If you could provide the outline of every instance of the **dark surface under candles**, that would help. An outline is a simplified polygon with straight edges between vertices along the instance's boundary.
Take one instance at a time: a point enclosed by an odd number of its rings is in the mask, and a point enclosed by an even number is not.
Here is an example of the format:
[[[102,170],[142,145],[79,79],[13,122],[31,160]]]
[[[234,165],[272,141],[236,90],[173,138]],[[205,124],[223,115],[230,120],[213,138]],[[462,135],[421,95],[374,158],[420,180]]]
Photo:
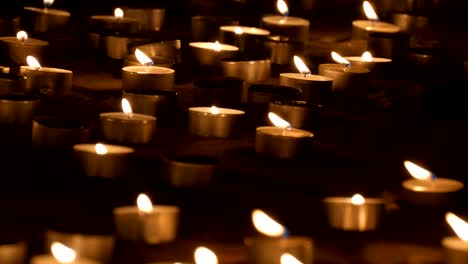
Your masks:
[[[173,204],[181,207],[179,238],[173,243],[153,246],[117,241],[113,263],[144,263],[152,261],[192,261],[195,247],[205,245],[216,252],[221,263],[246,263],[243,238],[257,234],[251,223],[250,214],[253,208],[261,208],[290,229],[291,234],[311,237],[315,243],[315,263],[407,263],[410,255],[438,256],[442,253],[440,242],[442,237],[454,234],[443,220],[448,209],[462,216],[468,216],[467,191],[461,193],[458,201],[447,208],[427,208],[410,205],[398,200],[402,181],[409,177],[402,165],[403,160],[414,160],[440,176],[468,182],[466,158],[468,128],[466,103],[468,79],[429,75],[419,78],[405,72],[390,80],[374,81],[372,85],[378,92],[370,93],[367,99],[353,104],[352,111],[336,109],[330,112],[325,105],[310,155],[299,161],[277,161],[255,156],[254,149],[255,124],[244,123],[238,136],[231,139],[205,139],[187,135],[187,108],[192,105],[192,80],[200,77],[185,69],[176,72],[178,99],[178,110],[171,114],[173,122],[169,127],[158,127],[152,143],[137,147],[131,173],[119,179],[101,179],[82,176],[71,150],[58,153],[35,150],[30,143],[30,136],[20,128],[3,125],[0,130],[1,181],[0,188],[0,238],[26,239],[30,244],[29,255],[43,253],[43,233],[47,228],[72,232],[112,233],[113,229],[112,211],[114,207],[134,204],[139,193],[146,192],[156,204]],[[86,34],[82,24],[75,23],[67,30],[49,39],[52,49],[42,65],[74,70],[74,97],[44,99],[40,114],[83,119],[93,124],[92,142],[102,141],[97,125],[100,112],[120,111],[121,85],[118,75],[123,63],[99,57],[85,47]],[[322,199],[329,196],[350,196],[358,192],[367,197],[383,197],[397,202],[387,213],[381,228],[374,232],[350,233],[333,230],[328,227]],[[220,161],[220,169],[212,186],[202,189],[177,189],[164,182],[162,171],[162,156],[175,154],[216,156]],[[335,21],[338,16],[325,3],[322,12],[333,12],[329,19],[323,14],[311,17],[311,40],[306,54],[301,54],[314,73],[318,64],[330,61],[329,52],[334,48],[339,50],[350,35],[351,21],[359,16],[352,12]],[[442,20],[441,25],[454,24],[453,30],[434,30],[423,36],[426,44],[436,40],[443,40],[440,44],[460,53],[459,58],[466,58],[468,35],[458,23],[466,20]],[[154,40],[178,38],[188,45],[190,26],[184,24],[190,17],[178,19],[171,10],[163,32],[154,35]],[[201,13],[210,13],[220,6],[201,1],[192,1],[183,5],[182,14],[196,15],[189,8]],[[96,7],[83,8],[81,1],[70,3],[70,8],[82,11],[86,15],[95,15],[104,10],[111,10],[112,3],[95,1]],[[233,6],[256,7],[255,1],[232,1]],[[342,5],[359,9],[361,2],[343,1]],[[256,16],[275,11],[270,8],[258,8]],[[67,1],[57,1],[57,7],[67,7]],[[462,0],[453,2],[454,7],[466,5]],[[292,65],[278,72],[295,71]],[[277,75],[268,82],[278,83]],[[273,7],[274,2],[260,1]],[[167,3],[169,11],[175,5]],[[451,7],[459,15],[459,9]],[[170,31],[172,24],[177,30]]]

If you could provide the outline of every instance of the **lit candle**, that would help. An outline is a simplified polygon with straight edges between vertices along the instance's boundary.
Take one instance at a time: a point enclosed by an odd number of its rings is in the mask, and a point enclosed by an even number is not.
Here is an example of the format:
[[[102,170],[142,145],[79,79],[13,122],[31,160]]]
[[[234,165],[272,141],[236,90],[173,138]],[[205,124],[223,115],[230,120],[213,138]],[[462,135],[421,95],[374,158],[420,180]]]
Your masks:
[[[314,134],[308,131],[292,128],[288,122],[277,115],[271,112],[267,115],[274,126],[269,126],[257,127],[256,131],[255,148],[257,154],[286,159],[290,158],[294,158],[304,154],[308,146],[309,141],[313,138]]]
[[[223,43],[231,44],[239,47],[241,51],[246,53],[253,52],[258,52],[260,41],[264,39],[271,34],[269,31],[264,29],[252,27],[242,26],[221,26],[219,29],[220,33],[220,37]]]
[[[456,234],[458,236],[445,237],[442,241],[442,245],[445,251],[445,263],[450,264],[455,264],[468,263],[468,223],[454,214],[449,212],[445,217],[446,221],[450,226]]]
[[[88,141],[90,136],[90,124],[82,121],[82,120],[58,118],[56,117],[37,117],[33,120],[32,127],[32,143],[36,148],[51,150],[70,150],[73,145]]]
[[[372,71],[381,69],[385,67],[385,65],[389,65],[392,61],[391,59],[374,57],[372,55],[369,51],[365,51],[361,56],[352,56],[344,57],[345,59],[349,61],[352,65],[361,67],[366,68]]]
[[[144,242],[150,244],[156,244],[170,242],[174,240],[177,234],[179,214],[179,208],[175,206],[159,205],[153,205],[149,197],[145,194],[140,194],[137,198],[137,206],[116,207],[113,212],[117,236],[124,240]]]
[[[82,257],[77,256],[76,252],[72,249],[58,242],[53,242],[50,249],[52,254],[35,256],[31,260],[30,264],[58,264],[56,263],[63,264],[101,264],[98,261]]]
[[[369,34],[374,32],[385,33],[397,33],[401,30],[399,27],[393,24],[388,23],[379,21],[379,18],[371,4],[367,1],[364,1],[362,5],[363,6],[363,10],[368,20],[356,20],[352,22],[352,38],[355,40],[359,39],[363,39],[367,40]]]
[[[297,236],[290,236],[289,232],[284,226],[280,224],[263,211],[258,209],[253,210],[251,215],[253,224],[257,231],[265,236],[253,237],[247,237],[244,241],[247,247],[248,258],[250,263],[268,264],[285,264],[281,261],[288,261],[293,260],[288,256],[283,257],[286,251],[300,263],[313,263],[314,258],[313,253],[314,246],[313,242],[310,238]],[[268,255],[264,253],[268,251]]]
[[[64,28],[67,24],[71,15],[69,12],[62,10],[49,8],[54,4],[54,0],[43,0],[44,8],[28,7],[23,7],[26,12],[25,17],[26,25],[31,25],[33,30],[36,32],[46,32],[50,30],[60,29]]]
[[[194,252],[194,259],[196,264],[218,264],[218,259],[215,253],[211,250],[205,247],[197,247],[195,251]]]
[[[332,64],[319,64],[319,75],[328,77],[333,80],[332,86],[332,90],[341,92],[346,91],[357,92],[361,92],[368,87],[369,75],[370,71],[368,69],[356,66],[352,66],[351,62],[347,60],[337,53],[333,51],[331,54],[333,60],[338,63]]]
[[[121,32],[128,33],[136,31],[138,25],[137,20],[133,18],[125,17],[124,11],[120,8],[114,8],[114,15],[97,15],[91,17],[91,30],[95,32]]]
[[[39,108],[40,104],[40,98],[38,97],[21,94],[12,93],[8,94],[0,95],[0,123],[7,124],[23,125],[28,126],[28,130],[30,129],[31,123],[35,114]]]
[[[121,102],[123,112],[119,112],[101,113],[100,116],[102,133],[105,138],[112,141],[126,143],[143,144],[147,143],[152,139],[156,125],[156,118],[153,116],[133,113],[130,104],[127,99],[123,98]]]
[[[29,38],[27,33],[24,31],[18,31],[16,36],[6,37],[0,37],[0,41],[6,48],[6,54],[8,54],[10,61],[13,65],[26,65],[26,57],[31,54],[40,58],[45,53],[45,49],[48,45],[48,42],[36,39]],[[9,69],[11,74],[19,74],[19,72],[14,72],[13,73],[14,69]]]
[[[107,178],[119,177],[126,174],[129,162],[129,157],[134,151],[134,149],[127,147],[99,143],[95,144],[78,144],[73,147],[76,155],[82,166],[85,176],[93,176]]]
[[[429,171],[410,161],[405,161],[404,164],[405,167],[414,179],[406,180],[402,183],[404,188],[414,192],[433,193],[446,193],[455,192],[460,190],[464,187],[463,183],[456,180],[436,177],[433,173]]]
[[[285,118],[291,125],[293,127],[301,129],[308,129],[317,126],[315,126],[320,116],[320,113],[323,107],[322,105],[298,100],[275,100],[269,103],[269,112],[273,112]]]
[[[175,71],[169,68],[154,66],[152,66],[153,62],[147,55],[137,48],[135,51],[135,56],[139,62],[140,62],[141,66],[128,66],[122,68],[122,86],[123,90],[127,91],[136,90],[161,90],[172,91],[174,85],[175,75]]]
[[[384,203],[382,199],[370,198],[365,198],[360,194],[356,194],[351,197],[329,197],[324,199],[327,208],[329,225],[335,228],[350,231],[364,231],[373,230],[378,227],[383,209]]]
[[[276,5],[278,12],[282,15],[271,15],[262,17],[262,26],[270,31],[271,35],[278,36],[293,41],[307,41],[308,39],[309,30],[310,22],[305,19],[297,17],[289,17],[289,9],[286,2],[283,0],[278,0]]]
[[[332,89],[332,79],[324,76],[316,75],[311,74],[311,72],[300,57],[294,55],[294,61],[295,65],[299,72],[300,73],[280,73],[280,85],[288,86],[297,88],[302,91],[302,99],[311,102],[319,103],[323,103],[331,93]]]
[[[241,116],[245,114],[245,112],[240,110],[225,108],[221,108],[214,106],[210,107],[193,107],[189,108],[189,128],[191,133],[195,135],[208,137],[212,137],[225,138],[232,136],[235,129],[238,121]]]
[[[217,41],[213,42],[193,42],[189,43],[190,48],[191,47],[193,59],[197,65],[208,66],[216,66],[220,64],[222,59],[232,57],[236,55],[239,50],[239,48],[233,45],[223,44]]]
[[[21,72],[25,74],[26,80],[26,85],[25,89],[27,93],[29,93],[47,96],[62,96],[71,93],[72,88],[73,72],[68,70],[63,69],[46,67],[42,67],[38,60],[33,56],[27,56],[27,62],[29,66],[21,66]]]

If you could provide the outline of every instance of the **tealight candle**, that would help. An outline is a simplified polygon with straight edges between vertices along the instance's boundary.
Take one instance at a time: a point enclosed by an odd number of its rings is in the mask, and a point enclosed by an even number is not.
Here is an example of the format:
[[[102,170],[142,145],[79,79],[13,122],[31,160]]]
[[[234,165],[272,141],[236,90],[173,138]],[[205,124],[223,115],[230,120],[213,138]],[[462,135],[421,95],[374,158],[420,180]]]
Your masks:
[[[294,56],[294,61],[296,66],[300,73],[280,73],[280,85],[294,87],[300,89],[302,92],[302,99],[309,102],[322,103],[328,99],[331,94],[332,90],[332,86],[333,80],[327,77],[316,75],[311,74],[311,72],[299,56]]]
[[[468,223],[454,214],[450,212],[446,214],[445,218],[447,222],[455,232],[457,236],[445,237],[442,241],[442,246],[444,247],[445,255],[445,263],[450,264],[459,264],[468,262]]]
[[[11,240],[7,239],[9,240],[2,241],[0,244],[0,261],[1,263],[10,264],[24,264],[27,256],[27,248],[26,241]]]
[[[122,68],[122,86],[123,90],[127,91],[134,90],[165,90],[170,91],[173,89],[175,76],[175,72],[173,69],[154,66],[150,65],[154,62],[148,56],[138,49],[135,50],[135,55],[138,60],[143,66],[129,66]]]
[[[374,55],[381,57],[387,58],[391,58],[393,62],[401,62],[405,61],[410,45],[410,36],[406,33],[401,32],[399,33],[370,33],[368,41],[368,49],[372,51]]]
[[[249,237],[245,238],[244,242],[247,247],[247,251],[249,263],[270,264],[272,263],[277,264],[296,264],[300,263],[309,264],[313,263],[314,255],[314,243],[310,238],[297,236],[289,236],[289,232],[285,227],[274,220],[267,214],[261,210],[255,209],[252,213],[252,220],[256,230],[266,236],[259,237]],[[293,256],[297,262],[285,262]],[[287,252],[287,256],[283,255]]]
[[[209,137],[226,138],[232,136],[234,131],[236,127],[236,124],[240,116],[245,114],[245,112],[238,110],[226,108],[219,108],[215,106],[210,107],[193,107],[189,108],[189,129],[191,133],[195,135]]]
[[[38,97],[12,93],[10,94],[0,95],[0,123],[8,124],[25,125],[31,126],[33,118],[40,105],[40,100]]]
[[[42,67],[35,57],[31,56],[27,56],[27,62],[29,66],[22,66],[21,70],[24,74],[26,78],[26,83],[25,92],[39,95],[50,96],[63,96],[71,93],[72,88],[73,72],[68,70],[55,68],[46,67]]]
[[[122,100],[122,106],[123,112],[100,113],[101,128],[103,136],[108,140],[117,142],[139,144],[143,144],[147,143],[152,139],[156,125],[156,118],[152,116],[140,114],[134,114],[128,101],[124,97]]]
[[[165,14],[165,9],[159,8],[132,8],[124,7],[122,9],[126,15],[126,17],[135,19],[138,22],[137,29],[138,32],[153,32],[162,30]]]
[[[264,42],[265,48],[269,54],[270,59],[272,64],[283,65],[289,65],[291,58],[294,54],[303,50],[306,44],[299,42],[295,39],[287,40],[282,39],[280,36],[269,36]]]
[[[283,117],[288,120],[292,127],[303,129],[315,127],[319,117],[320,108],[322,108],[322,105],[315,104],[304,101],[275,100],[269,103],[269,112],[277,113],[278,115]]]
[[[82,121],[51,117],[38,117],[34,119],[32,126],[32,144],[36,147],[41,149],[58,150],[67,149],[78,143],[86,142],[89,138],[90,134],[90,126]]]
[[[98,261],[82,257],[78,257],[74,250],[58,242],[54,242],[51,246],[51,254],[45,255],[40,255],[32,257],[30,263],[33,264],[58,264],[56,263],[65,264],[101,264]]]
[[[255,146],[255,150],[257,154],[267,156],[284,159],[288,159],[295,158],[302,155],[307,150],[309,142],[313,139],[314,134],[308,131],[291,128],[291,125],[280,117],[271,112],[267,115],[274,126],[269,126],[257,127],[256,131]]]
[[[378,21],[379,19],[373,7],[368,1],[363,1],[363,9],[366,16],[369,20],[356,20],[352,22],[352,40],[367,40],[369,33],[375,32],[390,33],[397,33],[401,30],[398,26],[389,23]]]
[[[269,31],[264,29],[252,27],[242,26],[222,26],[219,28],[220,34],[220,38],[223,43],[231,44],[239,47],[241,52],[258,52],[260,42],[268,36],[271,35]]]
[[[26,58],[29,55],[35,56],[39,58],[43,57],[45,50],[48,45],[48,42],[36,39],[29,38],[27,33],[24,31],[18,31],[16,37],[1,37],[0,40],[2,45],[6,47],[6,52],[11,62],[15,65],[24,65],[27,63]],[[19,74],[19,72],[10,72],[10,74]]]
[[[239,50],[239,48],[235,46],[226,44],[222,44],[217,41],[215,42],[193,42],[188,44],[191,48],[194,61],[197,65],[208,66],[216,66],[220,64],[222,59],[232,57],[234,57]]]
[[[331,227],[349,231],[367,231],[376,229],[379,225],[380,219],[384,206],[384,200],[372,198],[364,198],[361,194],[356,194],[351,197],[329,197],[324,199],[328,214],[328,220]]]
[[[138,26],[138,21],[134,18],[124,17],[124,13],[123,9],[119,8],[114,8],[114,16],[108,15],[97,15],[91,17],[91,30],[95,32],[121,32],[128,33],[135,32]]]
[[[111,178],[125,175],[127,172],[129,161],[129,157],[134,151],[134,149],[128,147],[96,143],[98,144],[76,144],[73,148],[86,176],[93,176],[105,178]]]
[[[215,176],[219,160],[215,158],[207,156],[174,155],[163,158],[163,174],[166,181],[173,186],[180,188],[204,188],[208,186],[212,183]]]
[[[368,69],[351,65],[351,63],[345,59],[335,52],[332,52],[332,58],[340,64],[319,64],[319,75],[327,77],[333,79],[332,88],[333,92],[349,92],[352,94],[357,93],[361,93],[366,90],[369,84],[369,75],[370,71]]]
[[[71,16],[69,12],[62,10],[49,8],[54,4],[54,0],[44,0],[44,8],[28,7],[24,7],[25,13],[25,18],[26,22],[25,25],[30,25],[35,32],[46,32],[50,30],[60,29],[65,28]]]
[[[109,234],[83,233],[72,233],[60,231],[52,230],[48,230],[45,234],[45,243],[48,248],[55,242],[59,242],[63,244],[67,245],[74,249],[74,250],[78,256],[87,258],[97,260],[103,263],[111,264],[114,249],[115,239],[114,235]]]
[[[171,242],[176,238],[178,226],[179,208],[175,206],[160,205],[154,206],[148,196],[144,194],[140,194],[137,199],[137,206],[132,206],[118,207],[113,210],[114,220],[117,236],[124,240],[144,242],[150,244],[155,244]]]
[[[400,27],[402,31],[409,32],[419,32],[424,30],[428,28],[429,24],[429,18],[425,16],[419,16],[401,13],[393,13],[392,16],[392,22],[396,25]]]
[[[353,65],[363,67],[368,69],[372,71],[384,67],[383,65],[387,65],[391,63],[392,61],[391,59],[374,57],[372,55],[369,51],[365,51],[361,56],[353,56],[343,57],[347,60]]]
[[[263,16],[261,22],[263,27],[267,29],[271,32],[271,35],[284,37],[285,39],[289,39],[304,42],[308,40],[310,22],[305,19],[297,17],[288,17],[289,11],[288,6],[284,0],[277,0],[277,9],[282,16],[275,15]]]
[[[404,164],[405,167],[414,179],[406,180],[401,184],[406,192],[404,193],[407,199],[411,202],[436,205],[439,204],[444,204],[449,202],[457,192],[464,188],[464,184],[461,182],[456,180],[436,177],[433,173],[410,161],[405,161]]]

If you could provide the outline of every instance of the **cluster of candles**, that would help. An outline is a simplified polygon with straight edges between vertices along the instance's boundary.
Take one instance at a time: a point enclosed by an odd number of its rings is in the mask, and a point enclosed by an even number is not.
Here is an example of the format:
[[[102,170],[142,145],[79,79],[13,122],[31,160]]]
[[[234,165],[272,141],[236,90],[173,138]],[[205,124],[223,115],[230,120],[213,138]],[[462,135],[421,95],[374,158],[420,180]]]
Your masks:
[[[33,143],[39,145],[57,143],[56,136],[65,137],[64,144],[71,145],[88,176],[113,177],[124,174],[130,156],[136,149],[127,145],[148,144],[152,139],[159,116],[154,110],[159,101],[154,101],[154,96],[141,94],[141,90],[173,92],[175,71],[168,67],[155,66],[154,61],[138,47],[133,54],[141,65],[122,67],[122,88],[124,96],[121,102],[122,112],[100,113],[100,122],[103,136],[106,140],[124,145],[102,144],[78,144],[86,130],[80,130],[77,141],[76,131],[59,127],[49,127],[34,120],[33,125]],[[264,73],[253,77],[246,71],[238,70],[245,67],[245,60],[237,63],[228,59],[249,48],[256,40],[279,36],[281,42],[307,42],[310,22],[302,18],[288,16],[289,11],[286,2],[279,0],[276,7],[281,15],[266,16],[261,19],[262,28],[226,25],[219,26],[222,38],[231,43],[209,42],[193,42],[189,44],[193,54],[194,63],[199,66],[222,67],[227,76],[240,77],[249,82],[257,81],[258,76],[269,75],[270,68],[265,66],[265,60],[249,61],[249,71]],[[299,56],[287,57],[294,62],[299,72],[280,74],[280,85],[300,89],[303,100],[313,102],[330,92],[354,93],[354,87],[365,87],[371,71],[376,71],[393,61],[387,58],[375,58],[366,50],[361,56],[344,57],[336,52],[331,52],[331,58],[338,63],[319,65],[318,75],[313,74]],[[179,213],[179,208],[175,206],[154,206],[148,196],[141,194],[137,199],[137,206],[120,207],[113,210],[117,236],[123,240],[142,241],[151,244],[170,242],[176,238]],[[310,238],[290,236],[289,231],[261,210],[253,210],[252,221],[257,230],[268,237],[254,237],[245,239],[250,259],[255,263],[275,263],[288,264],[313,263],[313,242]],[[61,69],[42,67],[36,56],[40,56],[47,42],[28,38],[26,32],[20,30],[16,37],[5,37],[0,39],[7,45],[11,57],[19,66],[26,62],[29,66],[20,66],[19,73],[26,77],[25,94],[49,96],[66,95],[71,91],[72,71]],[[288,117],[304,118],[302,108],[279,104],[271,108],[267,115],[273,126],[256,127],[255,150],[258,155],[284,159],[292,159],[302,156],[315,133],[303,129],[300,121],[289,122]],[[384,208],[384,201],[376,198],[366,198],[359,194],[349,197],[329,197],[323,200],[328,210],[329,224],[334,228],[351,231],[367,231],[377,228]],[[209,105],[189,108],[189,129],[191,134],[204,137],[227,138],[234,136],[237,124],[246,112],[242,110]],[[444,201],[464,187],[463,183],[455,180],[435,177],[433,173],[409,161],[404,161],[405,166],[414,179],[404,181],[402,185],[410,200],[414,202]],[[446,238],[441,242],[450,254],[449,258],[458,258],[459,264],[468,261],[468,224],[452,213],[447,213],[446,219],[458,236]],[[353,40],[367,41],[371,32],[398,33],[401,29],[395,25],[378,21],[378,16],[369,2],[364,1],[363,8],[369,20],[353,20]],[[38,256],[31,258],[32,264],[65,263],[99,263],[100,259],[88,259],[62,243],[54,242],[51,246],[52,255]],[[136,18],[125,18],[123,9],[116,9],[114,16],[92,16],[91,22],[99,31],[134,32],[138,24]],[[14,114],[22,113],[18,118],[4,118],[13,123],[30,124],[34,112],[37,108],[38,98],[21,100],[11,106]],[[50,9],[52,1],[45,1],[45,9],[25,8],[30,11],[45,16],[49,26],[67,21],[59,18],[71,16],[67,12]],[[194,254],[195,263],[214,264],[218,262],[216,255],[209,248],[199,247]],[[139,104],[152,105],[149,112]],[[131,107],[140,109],[135,114]],[[40,30],[47,30],[48,26],[42,26]]]

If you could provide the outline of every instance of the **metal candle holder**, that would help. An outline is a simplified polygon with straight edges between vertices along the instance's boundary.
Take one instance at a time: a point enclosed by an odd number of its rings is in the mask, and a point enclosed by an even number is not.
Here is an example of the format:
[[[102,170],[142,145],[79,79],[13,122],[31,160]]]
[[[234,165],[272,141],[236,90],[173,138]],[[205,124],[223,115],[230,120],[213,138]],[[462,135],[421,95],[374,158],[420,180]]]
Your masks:
[[[306,101],[318,103],[324,103],[330,96],[332,91],[332,87],[333,79],[323,76],[309,74],[295,73],[280,73],[280,85],[292,87],[300,89],[302,92],[302,99]]]
[[[453,236],[451,237],[445,237],[442,241],[442,245],[444,249],[445,257],[445,262],[443,263],[450,264],[454,264],[467,263],[468,261],[468,243],[464,241],[463,241],[458,237]]]
[[[262,42],[266,37],[270,35],[270,31],[263,29],[250,27],[240,26],[224,26],[219,27],[219,33],[221,42],[239,47],[242,53],[250,53],[257,52],[261,47]],[[241,33],[236,32],[236,30],[240,30]]]
[[[38,69],[33,69],[28,66],[22,66],[21,71],[26,78],[26,83],[25,92],[31,94],[47,96],[63,96],[71,93],[72,87],[73,76],[73,72],[69,70],[54,68],[46,67],[42,67]]]
[[[97,154],[95,150],[95,144],[78,144],[73,146],[74,151],[83,171],[86,176],[106,178],[112,178],[125,175],[128,171],[130,160],[130,156],[134,151],[134,149],[122,146],[109,145],[105,145],[108,151],[106,154]]]
[[[177,187],[188,188],[206,187],[211,184],[215,175],[217,166],[219,162],[217,159],[210,157],[202,156],[198,156],[176,155],[178,156],[166,157],[163,160],[163,173],[166,180],[172,185]]]
[[[115,112],[113,113],[101,113],[100,115],[101,131],[104,138],[110,141],[122,143],[139,144],[147,144],[153,137],[154,132],[156,128],[156,118],[152,116],[139,114],[133,114],[129,115],[122,112]]]
[[[12,124],[23,125],[32,125],[32,121],[35,114],[40,106],[40,101],[39,97],[32,96],[21,94],[15,94],[14,93],[10,94],[0,95],[0,123]]]
[[[212,44],[209,42],[190,42],[189,45],[191,49],[192,58],[195,65],[201,66],[216,67],[220,67],[222,60],[227,58],[234,57],[237,55],[239,49],[235,46],[230,45],[226,44],[220,44],[223,48],[222,50],[216,51],[203,45]],[[225,46],[229,49],[224,49]]]
[[[309,147],[314,134],[308,131],[298,129],[290,128],[287,129],[269,126],[256,127],[255,148],[257,155],[283,159],[294,159],[304,155]]]
[[[178,226],[179,214],[179,208],[175,206],[170,206],[156,205],[151,212],[141,212],[136,206],[116,207],[113,212],[116,231],[118,237],[124,240],[140,242],[144,242],[150,244],[156,244],[172,242],[176,238]]]
[[[180,40],[176,40],[172,40],[153,43],[138,46],[134,47],[137,48],[145,54],[150,57],[161,57],[170,59],[172,62],[172,64],[182,64],[181,47],[182,45]]]
[[[6,264],[22,264],[25,262],[27,255],[27,245],[25,241],[6,241],[0,244],[0,262]]]
[[[189,128],[190,132],[194,135],[208,137],[227,138],[233,136],[235,130],[239,120],[245,112],[240,110],[221,108],[216,109],[220,112],[216,114],[210,113],[210,107],[190,107],[189,110]]]
[[[279,115],[290,123],[292,127],[302,129],[312,128],[314,123],[318,122],[320,109],[323,106],[303,101],[280,101],[278,100],[270,102],[269,107],[269,111]]]
[[[169,68],[154,66],[128,66],[122,68],[122,87],[124,91],[141,90],[161,90],[172,91],[174,85],[175,79],[175,71]]]
[[[172,68],[173,66],[173,61],[169,58],[158,56],[156,57],[154,56],[149,58],[153,61],[152,66],[162,67],[167,68]],[[125,57],[124,63],[124,67],[129,66],[141,66],[141,63],[139,62],[134,54]]]
[[[396,25],[400,27],[402,31],[407,32],[415,32],[424,30],[428,28],[429,24],[429,18],[424,16],[417,16],[408,14],[398,13],[394,13],[392,16],[392,22]]]
[[[59,242],[68,246],[72,248],[79,256],[100,261],[101,263],[110,264],[112,261],[115,239],[113,235],[88,234],[72,233],[48,230],[45,235],[46,246],[46,250],[49,251],[50,247],[53,242]]]
[[[308,42],[310,22],[305,19],[297,17],[289,17],[274,15],[272,16],[266,16],[262,17],[261,22],[262,27],[270,31],[271,35],[278,36],[282,36],[289,39],[294,40],[301,42]]]
[[[71,15],[69,12],[62,10],[47,8],[24,7],[25,15],[24,13],[24,18],[26,22],[25,25],[31,25],[34,32],[47,32],[51,30],[58,30],[66,28]]]
[[[333,79],[332,90],[335,92],[346,92],[352,94],[360,94],[365,91],[369,85],[369,81],[370,71],[367,69],[359,67],[349,67],[345,65],[341,64],[319,64],[319,75],[327,77]]]
[[[376,229],[380,222],[382,213],[384,210],[384,203],[382,199],[366,198],[364,204],[356,205],[351,202],[351,198],[345,197],[329,197],[324,199],[324,202],[327,210],[329,225],[334,228],[349,231],[367,231]]]
[[[172,91],[156,90],[133,90],[131,91],[123,91],[123,98],[126,98],[132,106],[135,113],[153,116],[157,117],[158,125],[165,125],[166,123],[170,123],[173,119],[173,115],[176,110],[177,100],[177,93]]]
[[[394,34],[388,33],[370,33],[368,41],[368,48],[374,55],[378,57],[389,58],[396,62],[400,62],[405,59],[409,49],[410,45],[410,36],[406,33],[398,33]]]
[[[135,19],[137,22],[137,32],[150,32],[161,31],[163,25],[165,14],[165,9],[159,8],[131,8],[126,7],[122,8],[124,12],[126,17]]]
[[[49,43],[45,41],[34,39],[29,38],[22,42],[15,37],[1,37],[0,42],[4,51],[4,57],[9,60],[5,63],[16,65],[27,65],[26,56],[33,56],[41,62],[46,52],[46,49]]]
[[[281,238],[255,237],[249,237],[244,239],[244,244],[247,246],[248,262],[254,264],[280,264],[282,254],[287,253],[292,255],[302,263],[307,264],[312,264],[314,259],[314,242],[310,238],[291,236],[293,237]]]
[[[305,44],[294,39],[285,39],[280,36],[269,36],[264,42],[265,49],[268,51],[270,60],[272,64],[283,65],[287,65],[291,62],[291,58],[297,53],[303,50]]]
[[[36,147],[42,149],[49,149],[53,150],[58,149],[67,149],[78,143],[80,143],[88,141],[90,134],[90,128],[88,124],[78,120],[70,120],[52,117],[38,117],[34,119],[32,127],[32,144]]]

